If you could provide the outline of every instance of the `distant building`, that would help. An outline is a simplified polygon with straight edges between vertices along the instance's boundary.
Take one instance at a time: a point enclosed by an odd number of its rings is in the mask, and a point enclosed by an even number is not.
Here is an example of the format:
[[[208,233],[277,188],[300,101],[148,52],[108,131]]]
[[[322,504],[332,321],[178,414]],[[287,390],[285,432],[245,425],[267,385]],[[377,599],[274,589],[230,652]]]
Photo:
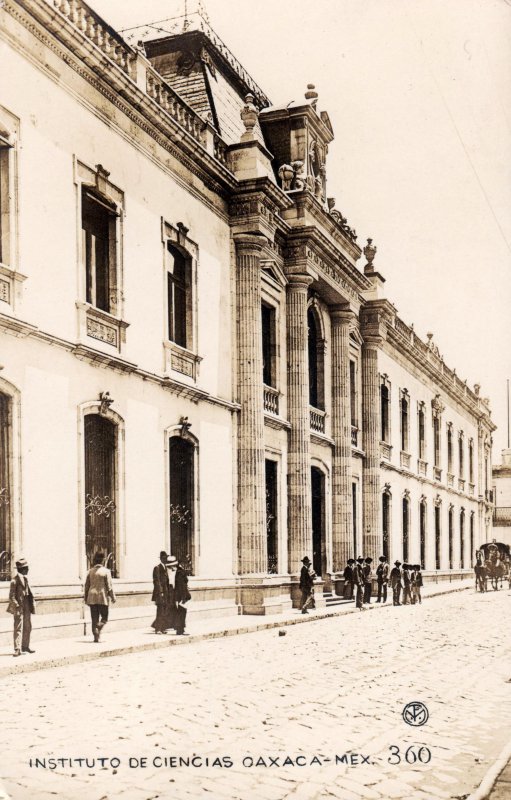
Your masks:
[[[199,18],[199,28],[137,44],[145,31],[134,31],[126,41],[80,0],[7,0],[0,9],[0,39],[4,75],[0,103],[0,600],[5,601],[14,560],[21,552],[28,558],[41,612],[37,623],[49,629],[78,630],[85,575],[95,553],[102,550],[117,582],[116,624],[132,625],[150,615],[150,570],[164,547],[187,565],[196,614],[274,613],[297,603],[301,557],[310,555],[326,594],[335,591],[347,557],[361,554],[422,563],[427,575],[448,578],[469,571],[477,544],[488,539],[491,525],[491,420],[488,402],[446,366],[430,334],[424,343],[385,297],[371,239],[362,250],[352,226],[327,194],[327,152],[335,135],[312,84],[303,98],[276,108],[216,35]]]
[[[498,541],[511,546],[511,449],[504,449],[502,452],[502,461],[499,465],[494,465],[492,470],[494,502],[495,506],[493,516],[493,538]]]

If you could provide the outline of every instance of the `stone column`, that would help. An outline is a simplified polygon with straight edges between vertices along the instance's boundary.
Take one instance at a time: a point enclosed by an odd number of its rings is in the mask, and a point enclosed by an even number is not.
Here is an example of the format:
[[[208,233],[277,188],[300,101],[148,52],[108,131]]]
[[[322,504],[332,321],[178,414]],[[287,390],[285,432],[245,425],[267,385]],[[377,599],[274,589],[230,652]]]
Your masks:
[[[378,368],[378,341],[366,340],[362,349],[362,417],[363,445],[365,453],[363,468],[363,555],[372,557],[375,564],[381,553],[382,543],[380,519],[380,392]]]
[[[288,454],[288,528],[289,572],[294,575],[300,571],[302,558],[306,555],[312,556],[312,531],[311,508],[309,380],[308,367],[308,337],[307,310],[308,288],[312,280],[307,274],[288,275],[287,302],[288,416],[291,425]]]
[[[333,457],[332,492],[332,538],[333,572],[342,571],[350,554],[352,539],[352,484],[351,461],[351,404],[350,381],[349,340],[349,326],[354,314],[349,310],[334,307],[330,311],[332,338],[332,437],[335,442]]]
[[[238,564],[240,574],[267,574],[267,551],[265,501],[265,462],[264,439],[262,344],[260,254],[265,242],[264,236],[252,234],[236,234],[234,238],[236,249],[237,285],[238,388],[238,397],[241,408],[238,426]]]

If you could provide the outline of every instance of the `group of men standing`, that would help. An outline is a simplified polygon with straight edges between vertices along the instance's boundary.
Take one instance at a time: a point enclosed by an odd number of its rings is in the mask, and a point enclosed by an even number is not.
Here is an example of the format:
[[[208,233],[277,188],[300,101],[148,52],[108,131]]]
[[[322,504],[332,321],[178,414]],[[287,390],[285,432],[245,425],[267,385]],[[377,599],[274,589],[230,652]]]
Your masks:
[[[185,626],[187,610],[186,605],[191,598],[188,588],[188,580],[185,569],[174,556],[168,554],[164,551],[160,551],[160,562],[153,568],[153,589],[152,600],[156,605],[157,610],[156,617],[152,624],[156,634],[165,634],[168,629],[175,629],[177,635],[186,635]]]
[[[417,603],[421,603],[421,589],[423,582],[420,565],[403,564],[396,560],[392,571],[385,556],[380,556],[378,566],[376,570],[377,594],[376,603],[386,603],[389,583],[393,594],[393,605],[397,606]],[[355,600],[357,609],[364,610],[364,606],[371,603],[373,573],[372,568],[372,558],[359,556],[357,559],[349,558],[344,569],[344,599],[353,599],[353,595],[356,588]]]

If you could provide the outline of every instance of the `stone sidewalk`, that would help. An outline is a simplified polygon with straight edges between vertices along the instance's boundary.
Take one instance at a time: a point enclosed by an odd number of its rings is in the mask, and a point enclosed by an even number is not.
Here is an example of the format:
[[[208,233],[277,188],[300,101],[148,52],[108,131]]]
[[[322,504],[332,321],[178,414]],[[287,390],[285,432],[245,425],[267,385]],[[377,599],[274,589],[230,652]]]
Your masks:
[[[196,621],[188,637],[177,637],[174,633],[157,637],[150,628],[118,631],[110,633],[107,626],[104,633],[104,641],[98,644],[93,643],[89,637],[79,636],[38,642],[34,634],[31,645],[37,652],[13,659],[11,646],[0,647],[0,678],[12,675],[119,655],[186,644],[209,639],[219,638],[326,619],[348,614],[360,614],[352,601],[341,605],[309,611],[309,615],[303,615],[296,609],[280,614],[267,617],[244,615]],[[423,599],[465,590],[474,590],[474,580],[470,579],[437,584],[431,583],[422,588]],[[372,602],[365,610],[374,611],[392,605],[391,594],[385,606]],[[396,614],[401,610],[396,608]]]

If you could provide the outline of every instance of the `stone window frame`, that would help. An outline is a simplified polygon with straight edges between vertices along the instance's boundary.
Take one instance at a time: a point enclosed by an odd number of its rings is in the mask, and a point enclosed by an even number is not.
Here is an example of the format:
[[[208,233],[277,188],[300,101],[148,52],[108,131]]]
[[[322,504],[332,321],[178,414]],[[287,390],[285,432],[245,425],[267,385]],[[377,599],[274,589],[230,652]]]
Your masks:
[[[198,353],[198,280],[199,246],[188,235],[189,230],[182,222],[178,222],[174,225],[168,222],[162,217],[161,222],[162,257],[163,267],[163,296],[164,300],[163,317],[163,335],[164,365],[165,375],[175,377],[178,373],[180,381],[183,377],[194,383],[198,380],[199,372],[199,366],[202,359]],[[186,284],[186,309],[187,313],[186,330],[186,346],[184,347],[169,339],[169,320],[168,285],[169,245],[184,257],[187,271]]]
[[[381,509],[382,531],[382,551],[389,561],[390,560],[392,548],[392,521],[393,517],[392,498],[392,491],[391,484],[387,482],[384,485],[381,494]],[[385,543],[384,509],[384,498],[386,498],[388,503],[387,508],[388,514],[387,539]]]
[[[465,569],[465,564],[466,534],[466,514],[464,506],[461,506],[459,510],[459,565],[460,569]]]
[[[402,492],[401,503],[401,521],[402,543],[402,554],[403,562],[408,563],[410,562],[411,537],[412,524],[411,526],[412,516],[412,511],[410,491],[406,489]],[[405,533],[406,535],[406,542],[407,552],[405,558]],[[405,528],[405,517],[406,519],[406,531]]]
[[[76,188],[77,220],[77,238],[78,298],[77,302],[79,331],[80,340],[90,345],[92,340],[114,348],[119,352],[126,341],[126,329],[130,326],[124,319],[124,296],[123,289],[124,281],[123,234],[125,210],[125,193],[108,179],[110,174],[100,163],[93,168],[82,162],[75,155],[74,162],[74,181]],[[84,265],[82,222],[82,192],[90,189],[99,205],[103,201],[112,218],[112,237],[110,241],[110,310],[106,311],[87,301],[86,271]]]
[[[418,521],[419,543],[419,560],[421,563],[421,569],[426,569],[428,560],[428,499],[426,495],[422,493],[418,503]],[[422,531],[424,534],[424,559],[422,559],[422,552],[421,541]],[[424,532],[421,528],[422,518],[424,521]]]
[[[267,387],[278,392],[279,398],[282,394],[283,379],[282,372],[283,347],[285,352],[285,346],[282,340],[282,334],[285,329],[284,319],[286,298],[285,291],[288,281],[281,267],[273,260],[266,259],[261,261],[261,304],[272,308],[274,315],[274,331],[275,337],[274,356],[275,386]]]
[[[455,527],[454,514],[455,508],[453,503],[449,503],[448,508],[448,556],[449,568],[450,570],[454,569],[455,543]]]
[[[434,543],[435,547],[434,552],[435,570],[440,570],[442,567],[442,553],[443,535],[442,512],[443,502],[440,494],[437,494],[434,499],[434,530],[435,538]],[[438,522],[438,528],[437,525],[437,520]]]
[[[453,423],[450,421],[446,423],[446,438],[447,460],[447,473],[453,475]]]
[[[356,327],[350,328],[349,343],[349,360],[354,363],[355,383],[355,390],[354,394],[355,404],[355,422],[351,421],[351,425],[356,428],[357,433],[361,430],[362,413],[361,368],[361,342],[360,335]],[[351,377],[351,367],[350,370],[350,416],[351,414],[351,400],[352,396]]]
[[[468,453],[469,475],[469,483],[474,485],[474,438],[470,437],[468,441]]]
[[[0,267],[0,313],[12,314],[21,300],[22,284],[26,277],[19,272],[19,202],[18,198],[19,186],[19,154],[20,120],[5,108],[0,105]]]

